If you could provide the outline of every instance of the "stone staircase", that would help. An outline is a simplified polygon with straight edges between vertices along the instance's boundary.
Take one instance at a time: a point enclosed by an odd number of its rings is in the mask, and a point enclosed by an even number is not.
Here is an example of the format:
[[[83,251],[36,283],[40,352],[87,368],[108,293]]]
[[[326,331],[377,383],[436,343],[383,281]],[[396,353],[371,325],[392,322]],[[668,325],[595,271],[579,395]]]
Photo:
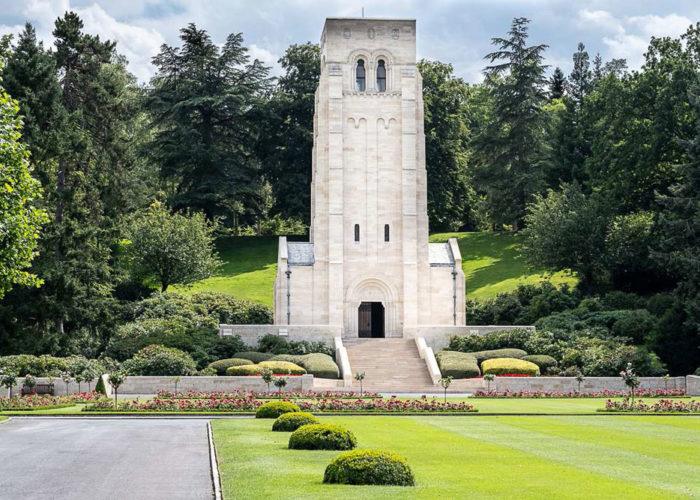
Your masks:
[[[436,392],[440,387],[433,385],[425,361],[421,359],[414,339],[390,338],[371,338],[357,339],[343,339],[343,343],[347,350],[350,365],[353,375],[359,372],[365,372],[363,387],[367,391],[398,393],[415,392]],[[353,379],[353,390],[359,390],[359,383]]]

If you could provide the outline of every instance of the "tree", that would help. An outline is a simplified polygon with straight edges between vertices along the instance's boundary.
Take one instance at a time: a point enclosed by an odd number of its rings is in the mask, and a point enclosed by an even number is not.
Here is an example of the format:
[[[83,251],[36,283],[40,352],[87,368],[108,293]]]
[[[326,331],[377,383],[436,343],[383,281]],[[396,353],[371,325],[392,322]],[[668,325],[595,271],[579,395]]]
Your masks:
[[[118,391],[119,387],[123,384],[126,379],[126,375],[120,371],[116,371],[109,374],[108,381],[113,390],[114,394],[114,408],[118,410]]]
[[[281,394],[281,390],[287,385],[287,381],[285,378],[281,377],[276,377],[278,378],[275,378],[273,383],[278,389],[278,394]]]
[[[452,65],[436,61],[421,60],[417,65],[422,77],[426,142],[425,147],[427,178],[428,214],[431,230],[457,230],[469,224],[474,225],[474,218],[476,195],[471,186],[467,163],[468,159],[469,123],[468,107],[469,87],[462,79],[454,76]]]
[[[564,184],[559,192],[550,190],[544,195],[536,195],[533,203],[528,206],[525,218],[526,227],[523,233],[524,238],[522,252],[527,262],[533,266],[555,271],[570,268],[578,273],[585,287],[605,279],[605,269],[604,262],[606,229],[609,220],[608,209],[604,200],[597,196],[586,197],[577,184]]]
[[[566,88],[566,79],[562,70],[558,67],[556,67],[549,82],[549,97],[551,100],[563,98]]]
[[[213,42],[207,32],[191,24],[180,30],[181,47],[162,46],[160,53],[152,59],[158,72],[151,82],[152,88],[146,97],[145,105],[150,114],[154,137],[148,149],[154,162],[158,165],[161,177],[174,185],[174,192],[169,201],[176,209],[189,208],[205,213],[209,219],[219,216],[231,216],[230,204],[240,201],[246,209],[253,209],[260,185],[260,165],[253,149],[258,140],[260,103],[269,86],[268,69],[258,60],[251,60],[241,34],[230,34],[221,48]]]
[[[488,125],[482,130],[476,142],[477,153],[483,158],[479,170],[479,177],[487,198],[495,222],[512,224],[515,229],[519,228],[524,217],[526,204],[544,188],[544,171],[548,155],[545,138],[546,116],[542,108],[546,100],[546,79],[544,75],[543,53],[547,45],[527,46],[529,20],[525,18],[515,18],[512,23],[508,38],[493,38],[491,43],[499,48],[485,57],[492,63],[501,61],[486,68],[487,79],[486,83],[490,91],[493,107]]]
[[[453,380],[453,376],[445,376],[447,377],[442,377],[439,381],[444,390],[444,401],[446,404],[447,391]]]
[[[161,202],[155,202],[146,212],[134,220],[130,229],[131,242],[129,248],[133,271],[138,276],[154,280],[160,284],[163,292],[172,284],[185,284],[211,276],[220,264],[214,245],[214,225],[206,220],[203,214],[187,214],[171,213]]]
[[[357,372],[354,377],[356,381],[358,381],[360,385],[360,396],[364,395],[363,394],[363,381],[365,377],[365,372]]]
[[[589,56],[583,43],[579,43],[576,51],[573,55],[573,69],[569,79],[569,86],[571,98],[576,105],[577,110],[581,110],[585,96],[590,92],[592,74],[590,70]]]
[[[40,184],[33,178],[29,162],[29,153],[24,145],[20,142],[21,134],[21,123],[18,113],[18,104],[4,90],[0,81],[0,165],[0,251],[0,299],[14,285],[36,286],[43,283],[36,275],[26,270],[38,253],[38,233],[41,225],[47,221],[46,212],[39,207],[39,199],[42,194]],[[0,59],[0,71],[3,63]]]
[[[261,375],[262,381],[266,383],[267,385],[267,393],[271,392],[270,391],[270,384],[273,380],[273,371],[268,368],[264,368],[262,371]]]
[[[315,92],[319,81],[321,65],[319,45],[308,42],[300,45],[294,44],[287,48],[283,57],[278,60],[284,71],[264,108],[265,112],[264,124],[259,143],[259,149],[266,178],[271,182],[275,202],[272,211],[288,218],[299,218],[309,225],[310,209],[310,192],[313,139],[313,125],[315,102]]]

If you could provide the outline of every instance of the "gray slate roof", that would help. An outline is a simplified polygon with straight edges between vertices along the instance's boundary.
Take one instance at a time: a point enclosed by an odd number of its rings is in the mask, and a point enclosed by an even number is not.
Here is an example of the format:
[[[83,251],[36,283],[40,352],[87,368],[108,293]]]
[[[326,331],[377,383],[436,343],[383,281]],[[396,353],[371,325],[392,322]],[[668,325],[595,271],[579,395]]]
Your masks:
[[[288,264],[291,266],[311,266],[315,263],[314,252],[314,244],[305,242],[287,242],[288,258]]]
[[[448,243],[429,243],[429,262],[431,266],[451,266],[455,263],[453,254]]]

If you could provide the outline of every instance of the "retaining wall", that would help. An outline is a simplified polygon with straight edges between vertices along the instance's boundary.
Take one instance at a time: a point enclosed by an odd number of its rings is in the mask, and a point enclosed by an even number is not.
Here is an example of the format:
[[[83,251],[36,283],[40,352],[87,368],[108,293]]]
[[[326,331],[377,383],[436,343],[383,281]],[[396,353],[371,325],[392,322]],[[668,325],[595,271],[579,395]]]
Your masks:
[[[690,375],[686,377],[686,390],[689,395],[696,396],[700,396],[700,376]]]
[[[502,391],[528,391],[532,392],[541,391],[566,392],[577,391],[579,387],[576,377],[497,377],[491,384],[491,390]],[[620,377],[587,377],[581,384],[581,392],[597,392],[605,390],[616,391],[629,391]],[[660,377],[640,377],[640,389],[686,389],[686,377],[680,377],[672,377],[666,380]],[[467,379],[455,380],[450,387],[452,392],[470,392],[487,389],[487,382],[480,378],[475,379]],[[700,381],[696,390],[700,391]]]
[[[291,341],[323,341],[332,347],[334,344],[334,338],[341,336],[342,328],[325,325],[241,325],[219,324],[219,336],[224,337],[237,335],[248,345],[254,347],[260,338],[268,334],[279,335]]]
[[[177,384],[177,391],[224,392],[233,392],[237,390],[267,392],[267,385],[260,376],[182,376]],[[175,383],[172,376],[161,377],[157,376],[129,376],[118,390],[119,395],[134,394],[154,394],[161,390],[175,390]],[[313,375],[308,375],[281,377],[288,381],[283,391],[310,391],[313,387]],[[270,390],[275,391],[275,387],[271,385]]]
[[[449,345],[450,337],[454,335],[464,336],[469,335],[483,335],[490,332],[497,331],[520,329],[531,331],[535,331],[535,327],[531,326],[517,325],[513,326],[493,325],[472,326],[468,325],[464,326],[450,326],[439,325],[435,326],[426,326],[404,327],[404,338],[416,338],[420,337],[424,338],[427,345],[435,351],[445,348]]]

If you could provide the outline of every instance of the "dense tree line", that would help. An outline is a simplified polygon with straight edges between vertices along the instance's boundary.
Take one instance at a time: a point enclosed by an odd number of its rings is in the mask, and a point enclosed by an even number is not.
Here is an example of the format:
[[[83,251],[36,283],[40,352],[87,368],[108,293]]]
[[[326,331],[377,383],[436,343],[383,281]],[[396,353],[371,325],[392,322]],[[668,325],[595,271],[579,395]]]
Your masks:
[[[320,72],[319,46],[309,43],[290,46],[280,60],[283,75],[271,79],[269,69],[249,55],[242,33],[233,33],[220,45],[194,23],[182,28],[177,46],[163,45],[153,60],[156,75],[144,86],[136,82],[114,42],[86,33],[77,14],[68,13],[56,20],[53,47],[44,47],[29,24],[15,40],[5,37],[0,45],[3,85],[9,97],[1,96],[4,141],[15,145],[3,160],[15,169],[0,172],[0,213],[12,211],[16,221],[11,235],[2,235],[0,293],[0,351],[93,355],[102,351],[116,328],[126,320],[131,302],[148,296],[155,287],[190,281],[213,272],[218,260],[210,245],[212,234],[269,234],[304,231],[309,221],[314,95]],[[528,19],[516,18],[505,36],[493,38],[494,51],[485,56],[485,81],[471,85],[456,76],[450,63],[420,60],[424,97],[429,219],[432,231],[492,229],[523,231],[524,257],[535,266],[553,270],[569,267],[581,277],[580,293],[601,296],[614,290],[673,298],[661,314],[652,347],[672,366],[700,364],[699,189],[700,139],[699,111],[700,25],[691,26],[681,38],[652,38],[641,69],[629,71],[624,60],[604,61],[580,43],[572,54],[572,73],[545,66],[546,44],[529,44]],[[202,242],[187,250],[153,242],[173,242],[175,229]],[[198,256],[198,262],[174,269],[169,264],[186,256]],[[14,102],[22,120],[21,137],[13,110]],[[679,350],[687,353],[683,360],[673,360]]]

